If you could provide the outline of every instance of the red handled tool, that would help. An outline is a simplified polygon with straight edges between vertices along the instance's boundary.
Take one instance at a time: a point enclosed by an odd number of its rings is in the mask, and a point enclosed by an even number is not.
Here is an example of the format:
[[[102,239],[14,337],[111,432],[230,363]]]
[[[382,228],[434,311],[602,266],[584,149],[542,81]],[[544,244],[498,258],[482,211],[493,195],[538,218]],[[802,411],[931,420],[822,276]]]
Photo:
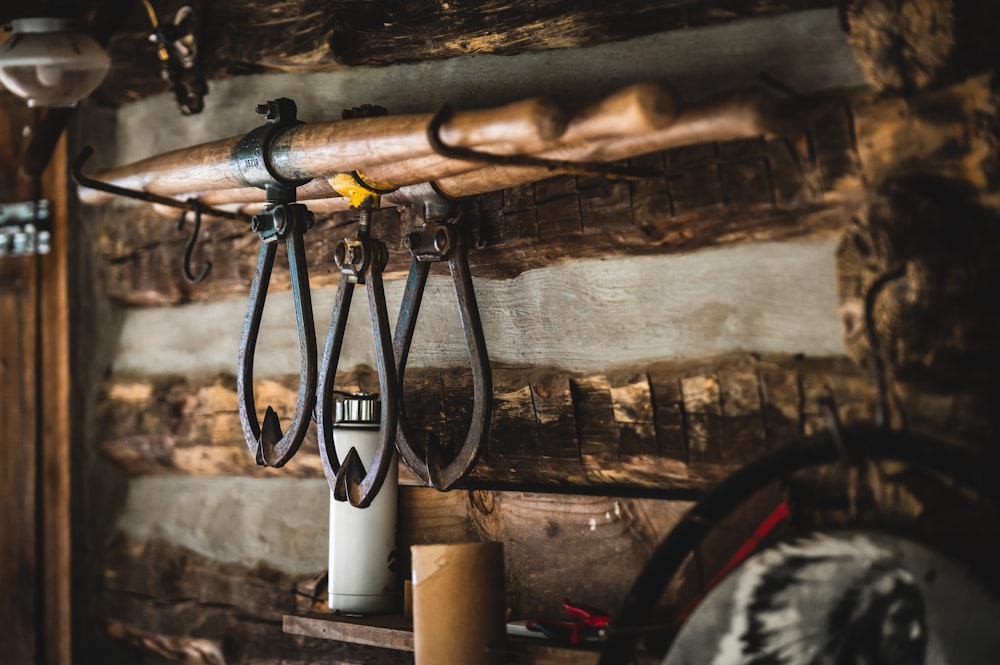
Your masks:
[[[530,619],[526,622],[526,627],[530,630],[543,633],[547,637],[562,643],[579,644],[592,635],[599,635],[612,619],[607,612],[594,607],[573,603],[568,599],[563,599],[563,605],[570,618],[566,620],[562,620],[545,617],[538,617]]]

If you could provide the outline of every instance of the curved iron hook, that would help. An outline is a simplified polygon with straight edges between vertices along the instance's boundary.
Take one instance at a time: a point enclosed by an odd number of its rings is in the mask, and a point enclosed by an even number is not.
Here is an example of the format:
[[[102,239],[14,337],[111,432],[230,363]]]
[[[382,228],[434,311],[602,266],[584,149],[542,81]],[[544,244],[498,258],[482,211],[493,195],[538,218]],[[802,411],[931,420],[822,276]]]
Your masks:
[[[337,247],[335,257],[341,273],[322,361],[316,406],[317,433],[322,464],[326,478],[336,500],[347,501],[359,508],[366,508],[379,492],[395,458],[393,442],[396,435],[399,399],[395,365],[392,361],[392,342],[382,276],[387,256],[386,244],[369,237],[367,220],[371,209],[362,209],[362,218],[357,237],[344,239]],[[367,289],[381,395],[380,437],[375,456],[367,471],[356,449],[352,447],[341,464],[336,451],[333,430],[333,388],[355,284],[364,283]]]
[[[890,401],[887,370],[880,341],[877,334],[874,313],[878,298],[886,287],[892,282],[902,278],[906,273],[906,266],[902,265],[881,275],[871,284],[864,297],[864,317],[866,338],[871,355],[871,367],[877,395],[876,414],[876,424],[881,427],[887,429],[891,426]]]
[[[237,389],[241,424],[246,442],[258,465],[281,467],[297,452],[306,434],[316,394],[316,340],[303,237],[312,215],[300,204],[278,204],[267,209],[264,214],[254,217],[254,229],[262,235],[256,270],[251,286],[247,312],[242,330],[237,373]],[[262,425],[258,422],[253,391],[253,365],[258,335],[270,277],[279,242],[286,243],[298,335],[300,358],[300,371],[298,395],[289,430],[282,435],[279,419],[271,406],[267,407]],[[260,228],[270,218],[275,224],[265,229]],[[280,208],[285,212],[268,217],[266,213],[273,213]]]
[[[185,210],[195,210],[194,199],[183,201],[149,192],[129,189],[95,179],[83,174],[82,169],[94,152],[92,147],[85,146],[74,161],[71,171],[75,181],[82,186],[120,196]],[[250,222],[250,216],[243,214],[202,205],[198,202],[202,212],[210,216],[242,222]]]
[[[504,166],[542,167],[554,172],[572,173],[578,175],[603,177],[613,179],[635,181],[663,176],[665,174],[649,170],[597,162],[585,162],[554,159],[525,154],[504,154],[488,153],[466,147],[449,145],[445,143],[440,134],[443,125],[455,115],[450,105],[445,104],[437,111],[428,124],[426,131],[429,144],[436,153],[448,158],[466,161],[475,161]],[[680,179],[680,175],[666,174],[667,179]]]
[[[187,280],[194,284],[198,284],[202,282],[210,271],[212,267],[211,261],[206,261],[200,273],[196,276],[191,269],[191,260],[192,254],[200,232],[202,203],[197,199],[189,199],[188,202],[192,204],[194,213],[193,228],[185,247],[182,266],[184,274]],[[188,211],[183,211],[177,221],[176,229],[179,231],[183,230]]]
[[[430,438],[422,454],[413,444],[414,438],[400,401],[400,415],[396,438],[396,447],[407,466],[427,484],[441,490],[448,490],[469,473],[477,460],[489,428],[492,406],[492,376],[480,317],[467,257],[467,241],[457,224],[444,222],[429,222],[407,236],[413,256],[393,341],[398,379],[401,393],[404,373],[431,262],[447,261],[452,275],[471,365],[474,399],[470,425],[463,442],[450,461],[445,462],[441,447]]]

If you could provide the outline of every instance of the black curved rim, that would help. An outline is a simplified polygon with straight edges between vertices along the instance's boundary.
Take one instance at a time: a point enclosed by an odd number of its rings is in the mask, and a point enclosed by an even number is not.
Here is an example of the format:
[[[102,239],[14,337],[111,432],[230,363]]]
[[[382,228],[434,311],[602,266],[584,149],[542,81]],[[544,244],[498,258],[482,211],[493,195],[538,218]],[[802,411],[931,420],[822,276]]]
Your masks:
[[[844,460],[894,460],[917,465],[984,492],[995,488],[979,486],[982,475],[982,453],[969,448],[927,437],[875,427],[844,428],[837,434],[827,432],[791,443],[757,458],[732,474],[703,496],[660,543],[633,584],[611,625],[598,665],[624,665],[628,662],[640,638],[639,627],[644,626],[667,586],[677,573],[688,556],[715,525],[759,490],[783,479],[795,472]]]

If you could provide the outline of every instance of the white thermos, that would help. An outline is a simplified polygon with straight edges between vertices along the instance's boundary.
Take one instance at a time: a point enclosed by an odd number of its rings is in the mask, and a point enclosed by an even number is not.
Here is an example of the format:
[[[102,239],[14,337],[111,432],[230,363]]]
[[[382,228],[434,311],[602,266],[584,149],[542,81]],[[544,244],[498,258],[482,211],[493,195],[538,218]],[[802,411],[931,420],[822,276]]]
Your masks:
[[[390,613],[397,609],[396,540],[398,465],[395,450],[385,482],[369,507],[362,509],[354,507],[348,502],[335,501],[331,492],[330,516],[328,606],[335,611],[356,614]],[[352,447],[356,448],[366,470],[370,468],[379,441],[380,403],[376,395],[356,393],[336,403],[334,438],[338,457],[342,462]]]

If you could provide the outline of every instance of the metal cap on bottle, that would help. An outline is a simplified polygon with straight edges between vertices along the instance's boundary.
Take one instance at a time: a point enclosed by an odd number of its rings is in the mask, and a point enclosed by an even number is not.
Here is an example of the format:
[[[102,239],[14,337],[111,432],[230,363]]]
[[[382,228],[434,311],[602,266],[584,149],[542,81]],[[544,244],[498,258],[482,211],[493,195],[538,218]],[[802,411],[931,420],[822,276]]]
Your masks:
[[[380,421],[380,402],[378,393],[359,393],[348,394],[343,400],[336,402],[335,413],[335,425],[378,425]]]

